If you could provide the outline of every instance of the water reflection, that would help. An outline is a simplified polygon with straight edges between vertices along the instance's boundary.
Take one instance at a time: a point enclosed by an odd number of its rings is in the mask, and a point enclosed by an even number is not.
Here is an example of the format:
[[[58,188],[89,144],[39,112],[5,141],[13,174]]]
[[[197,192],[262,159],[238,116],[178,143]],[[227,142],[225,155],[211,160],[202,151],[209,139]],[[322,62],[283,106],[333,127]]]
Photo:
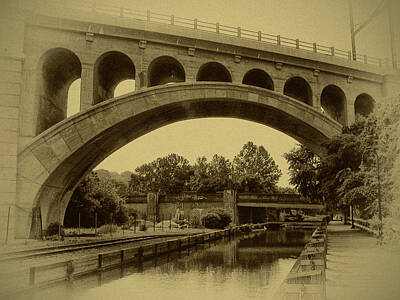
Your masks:
[[[269,232],[253,233],[247,236],[221,242],[202,245],[181,252],[163,256],[138,264],[126,266],[77,279],[71,282],[57,285],[29,293],[12,299],[99,299],[163,299],[167,300],[190,299],[234,299],[268,299],[279,285],[290,269],[305,243],[310,237],[310,232],[300,231],[277,231]]]

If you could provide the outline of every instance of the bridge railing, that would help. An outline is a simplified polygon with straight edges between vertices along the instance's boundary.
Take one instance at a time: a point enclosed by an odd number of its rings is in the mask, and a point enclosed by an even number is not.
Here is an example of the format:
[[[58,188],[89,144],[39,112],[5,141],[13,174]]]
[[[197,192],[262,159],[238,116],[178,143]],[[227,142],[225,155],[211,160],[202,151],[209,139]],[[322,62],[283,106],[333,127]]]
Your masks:
[[[110,4],[99,3],[95,0],[88,1],[76,0],[18,0],[19,8],[26,9],[31,9],[45,13],[52,10],[65,11],[65,9],[78,10],[94,13],[105,14],[119,17],[144,21],[188,28],[247,39],[293,48],[300,49],[330,56],[332,56],[352,61],[353,57],[351,51],[347,51],[331,47],[290,38],[252,30],[215,23],[208,22],[197,19],[190,19],[173,15],[162,14],[149,11],[138,10],[125,7],[120,7]],[[387,68],[392,68],[390,60],[371,57],[366,55],[357,54],[355,62]]]

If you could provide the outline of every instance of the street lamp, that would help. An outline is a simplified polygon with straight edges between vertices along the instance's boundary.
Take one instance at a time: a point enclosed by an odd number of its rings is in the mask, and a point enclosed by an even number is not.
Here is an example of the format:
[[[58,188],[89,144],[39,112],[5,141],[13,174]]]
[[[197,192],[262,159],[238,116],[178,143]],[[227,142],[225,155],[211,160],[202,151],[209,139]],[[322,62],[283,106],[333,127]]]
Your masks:
[[[371,152],[375,155],[377,167],[377,171],[378,187],[378,215],[380,224],[379,225],[379,229],[378,233],[380,242],[382,238],[382,220],[381,201],[381,193],[380,174],[380,170],[379,157],[375,149],[371,148],[365,150],[362,155],[362,160],[363,162],[364,154],[367,152]]]

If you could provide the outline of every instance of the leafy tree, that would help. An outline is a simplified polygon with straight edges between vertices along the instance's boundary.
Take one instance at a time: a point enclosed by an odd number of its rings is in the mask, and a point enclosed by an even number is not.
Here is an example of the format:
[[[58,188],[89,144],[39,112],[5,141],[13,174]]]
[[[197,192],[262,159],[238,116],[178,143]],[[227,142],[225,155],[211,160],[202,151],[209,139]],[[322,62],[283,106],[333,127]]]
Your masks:
[[[297,147],[292,149],[290,152],[282,154],[287,161],[289,165],[289,169],[288,167],[290,178],[289,183],[295,186],[296,190],[303,196],[309,198],[313,200],[319,200],[322,198],[320,182],[317,175],[318,170],[321,165],[320,158],[307,148],[302,145],[297,145]]]
[[[247,142],[242,148],[239,154],[234,157],[233,164],[235,181],[239,191],[254,192],[272,192],[274,189],[282,173],[266,149],[262,146],[257,146],[251,142]]]
[[[136,174],[132,174],[129,186],[129,190],[133,192],[147,192],[178,193],[182,192],[185,187],[186,181],[188,181],[192,172],[192,169],[187,159],[177,154],[171,154],[140,166],[135,169]]]
[[[68,205],[64,219],[64,223],[66,227],[77,227],[78,223],[78,213],[81,213],[81,227],[94,227],[94,218],[95,212],[97,212],[98,218],[98,226],[114,221],[120,223],[124,221],[124,199],[119,196],[117,189],[113,181],[104,177],[99,178],[95,171],[85,177],[74,192]]]

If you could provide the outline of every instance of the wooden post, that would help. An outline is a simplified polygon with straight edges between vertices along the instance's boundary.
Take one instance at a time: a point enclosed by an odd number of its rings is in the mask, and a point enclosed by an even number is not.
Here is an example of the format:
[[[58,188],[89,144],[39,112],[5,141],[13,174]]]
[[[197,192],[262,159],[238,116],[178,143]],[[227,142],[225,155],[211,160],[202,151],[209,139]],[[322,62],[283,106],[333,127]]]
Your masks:
[[[102,267],[103,256],[104,255],[100,254],[98,256],[98,269],[101,269]]]
[[[36,267],[31,267],[30,269],[30,273],[29,282],[32,287],[35,283],[35,279]]]
[[[9,207],[8,212],[7,225],[6,236],[5,243],[9,242],[8,241],[9,230],[10,214],[11,207]]]
[[[95,236],[97,236],[97,212],[95,212]]]
[[[80,210],[78,213],[78,238],[80,238],[80,229],[81,225]]]

